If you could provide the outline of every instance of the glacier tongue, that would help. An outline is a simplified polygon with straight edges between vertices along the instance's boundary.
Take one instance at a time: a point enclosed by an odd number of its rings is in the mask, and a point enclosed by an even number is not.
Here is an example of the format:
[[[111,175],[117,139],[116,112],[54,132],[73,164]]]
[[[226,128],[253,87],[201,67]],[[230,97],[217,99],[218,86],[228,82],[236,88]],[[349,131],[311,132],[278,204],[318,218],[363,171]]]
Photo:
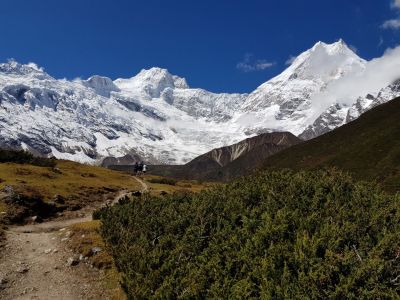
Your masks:
[[[299,55],[285,71],[262,85],[250,94],[217,94],[201,89],[190,88],[185,79],[171,74],[166,69],[156,68],[142,71],[132,78],[112,80],[106,77],[93,76],[86,80],[56,80],[34,64],[25,65],[12,61],[0,65],[0,147],[28,150],[36,154],[100,165],[103,159],[119,158],[126,163],[128,158],[139,157],[149,163],[181,164],[215,148],[238,142],[243,139],[263,132],[288,131],[306,138],[310,138],[333,129],[355,118],[368,109],[399,95],[399,84],[383,86],[372,95],[358,95],[349,106],[333,101],[323,101],[318,96],[331,85],[349,75],[362,73],[368,63],[351,51],[342,40],[333,44],[318,43],[312,48]]]

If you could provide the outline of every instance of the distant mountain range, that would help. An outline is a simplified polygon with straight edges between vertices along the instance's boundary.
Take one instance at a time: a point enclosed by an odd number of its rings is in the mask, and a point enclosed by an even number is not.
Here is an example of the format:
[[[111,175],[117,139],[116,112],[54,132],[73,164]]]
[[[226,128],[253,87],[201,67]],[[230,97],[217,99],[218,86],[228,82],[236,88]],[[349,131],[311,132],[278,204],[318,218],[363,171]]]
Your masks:
[[[213,150],[196,158],[185,165],[154,165],[150,167],[151,174],[177,178],[203,180],[219,180],[232,178],[250,173],[262,164],[266,158],[287,148],[301,142],[301,140],[292,134],[287,132],[276,132],[274,133],[265,133],[258,136],[246,139],[238,143]],[[121,170],[129,170],[130,166],[114,166],[114,168]]]
[[[92,164],[131,164],[136,160],[142,160],[152,164],[183,164],[213,149],[223,147],[263,133],[278,132],[290,132],[304,139],[311,139],[345,124],[371,108],[400,96],[400,85],[396,78],[389,78],[374,85],[366,84],[368,93],[344,97],[333,93],[327,95],[338,83],[367,74],[370,67],[376,65],[376,61],[368,62],[358,56],[341,40],[333,44],[317,43],[310,49],[299,55],[283,73],[268,81],[249,94],[215,94],[202,89],[190,88],[185,79],[171,74],[165,69],[155,68],[144,70],[132,78],[112,80],[106,77],[93,76],[86,80],[55,79],[33,63],[25,65],[12,61],[0,65],[0,147],[11,149],[25,149],[37,155],[77,161]]]

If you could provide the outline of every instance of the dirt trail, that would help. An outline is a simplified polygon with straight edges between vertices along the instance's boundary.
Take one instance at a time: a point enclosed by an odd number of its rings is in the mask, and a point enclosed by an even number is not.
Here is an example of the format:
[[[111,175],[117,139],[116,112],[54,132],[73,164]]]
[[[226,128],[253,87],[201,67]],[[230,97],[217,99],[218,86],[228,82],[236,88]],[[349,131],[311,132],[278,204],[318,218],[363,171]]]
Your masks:
[[[142,192],[146,192],[148,191],[148,187],[146,183],[144,181],[137,177],[134,177],[134,178],[142,187],[141,193]]]
[[[66,220],[58,220],[46,222],[39,224],[29,225],[10,228],[6,233],[7,241],[5,248],[0,252],[0,299],[66,299],[106,299],[103,293],[102,280],[103,272],[96,269],[90,269],[86,265],[68,266],[66,261],[74,255],[67,248],[65,242],[68,238],[70,233],[64,228],[71,225],[91,220],[92,209],[88,209],[82,217]],[[130,193],[122,190],[114,199],[112,205]],[[142,193],[148,190],[147,185],[137,177],[132,177],[142,185]]]

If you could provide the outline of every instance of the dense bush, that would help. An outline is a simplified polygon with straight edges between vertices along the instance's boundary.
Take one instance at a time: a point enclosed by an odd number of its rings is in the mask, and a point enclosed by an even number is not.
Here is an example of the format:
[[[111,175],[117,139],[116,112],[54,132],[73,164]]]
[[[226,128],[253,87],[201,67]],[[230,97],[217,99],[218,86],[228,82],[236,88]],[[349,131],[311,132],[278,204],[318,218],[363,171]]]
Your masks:
[[[29,164],[46,167],[53,167],[56,165],[56,161],[53,159],[44,158],[38,157],[33,156],[31,153],[24,151],[17,151],[1,150],[0,148],[0,163],[5,163],[9,162],[12,163],[25,164]]]
[[[373,184],[354,183],[347,175],[336,171],[303,172],[297,173],[285,172],[264,173],[196,194],[184,194],[169,196],[160,199],[146,195],[140,199],[105,209],[100,213],[103,222],[101,232],[114,257],[117,266],[123,275],[123,286],[130,298],[144,299],[153,298],[163,299],[178,298],[229,298],[235,299],[252,298],[275,299],[391,299],[400,297],[400,195],[390,196],[383,193]]]
[[[177,180],[169,178],[162,177],[160,178],[152,178],[148,180],[149,182],[154,183],[170,185],[175,186],[177,184]]]

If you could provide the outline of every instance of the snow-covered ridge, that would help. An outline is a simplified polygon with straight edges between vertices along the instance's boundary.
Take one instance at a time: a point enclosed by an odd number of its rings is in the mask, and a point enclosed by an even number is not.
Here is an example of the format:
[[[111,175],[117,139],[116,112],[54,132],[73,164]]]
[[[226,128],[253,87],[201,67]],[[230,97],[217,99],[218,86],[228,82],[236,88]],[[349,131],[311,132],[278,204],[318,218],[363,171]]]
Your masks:
[[[216,148],[231,144],[263,132],[288,131],[306,138],[311,138],[343,124],[357,117],[367,109],[391,99],[399,94],[399,85],[387,80],[381,82],[379,88],[360,94],[345,102],[330,96],[322,96],[334,86],[347,78],[353,78],[367,73],[370,63],[360,58],[341,40],[332,44],[319,43],[298,56],[284,72],[263,84],[250,94],[215,94],[202,89],[191,89],[185,79],[171,74],[166,69],[154,68],[141,71],[131,78],[113,80],[109,78],[95,75],[85,80],[57,80],[46,73],[43,69],[32,63],[26,65],[11,61],[0,65],[0,147],[29,150],[37,154],[95,164],[100,164],[106,157],[140,157],[150,163],[164,163],[175,164],[184,163],[199,155]]]

